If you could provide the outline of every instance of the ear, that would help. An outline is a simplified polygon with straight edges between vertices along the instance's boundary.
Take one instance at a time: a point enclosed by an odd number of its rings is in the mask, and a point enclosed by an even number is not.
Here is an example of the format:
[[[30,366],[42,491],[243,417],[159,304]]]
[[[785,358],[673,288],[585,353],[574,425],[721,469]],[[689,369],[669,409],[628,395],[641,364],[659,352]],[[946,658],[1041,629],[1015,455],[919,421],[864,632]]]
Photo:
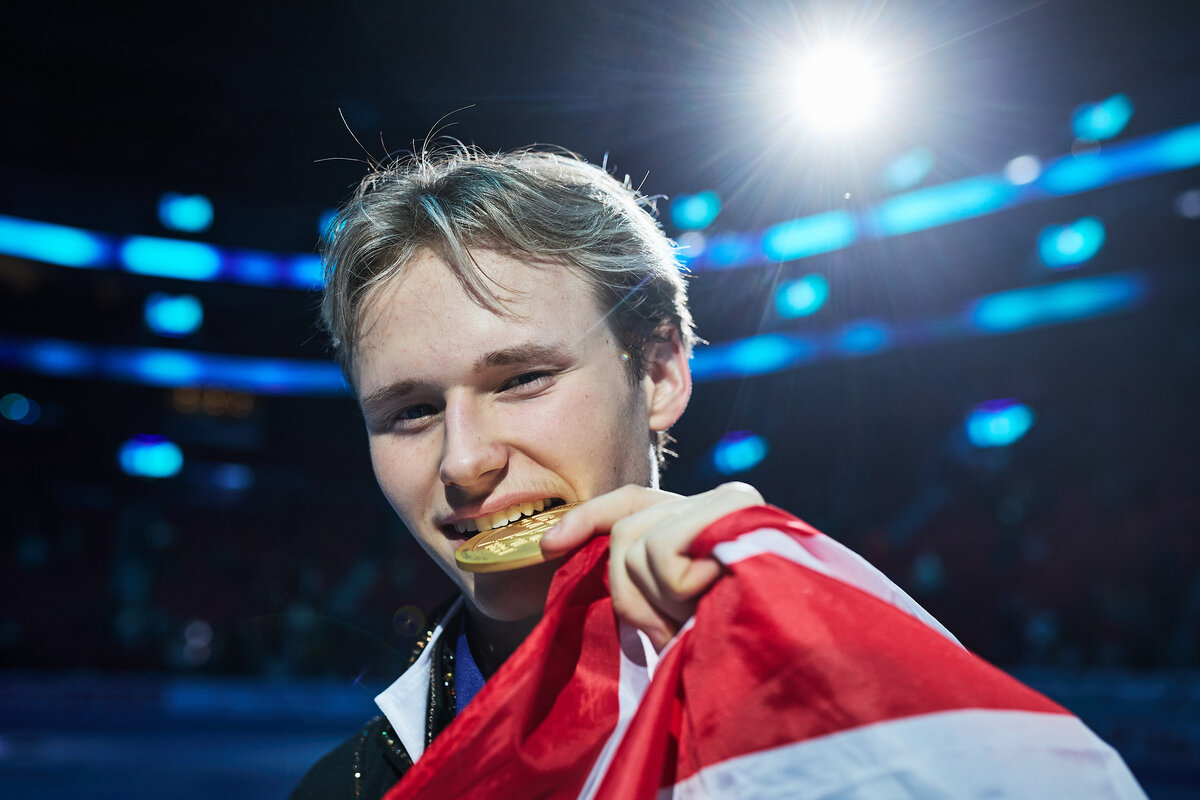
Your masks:
[[[689,362],[677,329],[672,328],[667,331],[665,340],[651,339],[645,345],[643,360],[645,375],[642,379],[642,385],[646,395],[649,429],[655,432],[666,431],[681,417],[689,401],[692,385]]]

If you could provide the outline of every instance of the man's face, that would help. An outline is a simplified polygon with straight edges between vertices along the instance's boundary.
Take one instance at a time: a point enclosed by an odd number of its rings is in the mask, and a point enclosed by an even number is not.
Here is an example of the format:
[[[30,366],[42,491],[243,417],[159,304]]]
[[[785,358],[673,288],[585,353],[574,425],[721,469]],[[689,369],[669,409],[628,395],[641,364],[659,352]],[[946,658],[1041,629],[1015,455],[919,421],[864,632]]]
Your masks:
[[[453,553],[465,539],[506,519],[530,513],[545,504],[586,500],[628,483],[650,484],[652,473],[646,381],[631,382],[619,346],[589,288],[565,267],[531,265],[489,251],[473,252],[480,267],[501,288],[509,314],[496,315],[470,299],[440,257],[425,249],[414,256],[402,278],[376,292],[365,305],[363,332],[354,361],[355,380],[368,431],[375,476],[392,506],[423,547],[488,618],[510,621],[541,614],[554,565],[481,575],[457,569]]]

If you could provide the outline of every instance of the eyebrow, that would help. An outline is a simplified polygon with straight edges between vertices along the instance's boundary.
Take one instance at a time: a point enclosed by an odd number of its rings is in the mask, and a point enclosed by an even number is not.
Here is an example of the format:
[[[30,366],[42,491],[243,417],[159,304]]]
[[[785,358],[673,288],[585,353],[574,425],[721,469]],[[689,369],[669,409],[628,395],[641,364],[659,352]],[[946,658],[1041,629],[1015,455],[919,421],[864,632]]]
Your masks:
[[[517,365],[526,365],[560,363],[569,359],[571,354],[570,349],[561,343],[550,344],[526,343],[485,353],[479,356],[473,364],[473,369],[477,374],[493,368]],[[387,407],[397,398],[412,394],[431,384],[413,379],[403,378],[372,391],[360,399],[361,408],[365,414]]]
[[[475,372],[480,372],[496,367],[525,364],[545,363],[563,361],[571,355],[567,347],[559,343],[548,344],[527,343],[486,353],[476,359],[474,366]]]
[[[381,410],[391,405],[395,398],[401,397],[411,394],[421,386],[421,382],[409,379],[401,379],[379,388],[360,398],[360,406],[364,415],[368,416],[377,410]]]

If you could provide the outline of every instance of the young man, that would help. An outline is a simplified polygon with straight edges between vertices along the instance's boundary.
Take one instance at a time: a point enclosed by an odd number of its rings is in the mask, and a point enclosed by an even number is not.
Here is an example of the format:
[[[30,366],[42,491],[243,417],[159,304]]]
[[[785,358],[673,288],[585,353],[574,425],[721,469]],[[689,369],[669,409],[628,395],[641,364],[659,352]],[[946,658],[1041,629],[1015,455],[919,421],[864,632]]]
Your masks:
[[[684,411],[692,388],[687,360],[694,337],[675,251],[636,193],[597,167],[562,153],[528,152],[490,156],[462,146],[414,157],[368,177],[335,221],[325,249],[326,285],[321,316],[364,415],[376,478],[390,503],[426,552],[462,591],[427,655],[377,701],[387,713],[316,765],[296,790],[295,797],[380,797],[478,688],[523,641],[540,619],[558,558],[596,534],[611,534],[611,594],[617,613],[661,648],[690,613],[696,599],[721,571],[715,561],[688,559],[687,547],[704,526],[733,510],[763,503],[760,495],[746,484],[730,484],[694,498],[657,490],[666,433]],[[454,550],[478,530],[492,528],[553,505],[581,502],[542,543],[550,560],[538,567],[482,574],[465,572],[455,564]],[[397,717],[413,713],[426,724],[415,737]]]
[[[494,156],[460,147],[410,158],[369,177],[341,212],[325,247],[326,285],[322,316],[364,416],[376,478],[389,502],[432,560],[453,579],[461,595],[420,641],[411,667],[375,700],[384,713],[309,770],[293,798],[380,798],[407,772],[404,797],[950,797],[1142,797],[1120,759],[1069,713],[977,659],[893,584],[851,552],[762,500],[752,487],[732,483],[690,498],[657,489],[664,439],[689,402],[692,326],[674,250],[633,190],[568,154],[525,152]],[[510,571],[477,573],[460,569],[454,551],[471,536],[563,503],[581,503],[540,541],[546,563]],[[435,738],[465,708],[452,740]],[[492,676],[490,691],[467,710],[466,705]]]

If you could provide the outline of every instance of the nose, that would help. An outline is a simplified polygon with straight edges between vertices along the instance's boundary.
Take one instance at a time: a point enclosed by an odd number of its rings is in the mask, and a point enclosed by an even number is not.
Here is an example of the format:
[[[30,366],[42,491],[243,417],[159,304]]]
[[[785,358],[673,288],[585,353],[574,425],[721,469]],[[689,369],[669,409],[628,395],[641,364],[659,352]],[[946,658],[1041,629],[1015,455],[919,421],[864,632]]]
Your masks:
[[[506,466],[507,452],[503,444],[493,433],[483,410],[470,401],[448,403],[444,413],[443,449],[439,473],[440,478],[445,485],[470,488],[499,473]]]

